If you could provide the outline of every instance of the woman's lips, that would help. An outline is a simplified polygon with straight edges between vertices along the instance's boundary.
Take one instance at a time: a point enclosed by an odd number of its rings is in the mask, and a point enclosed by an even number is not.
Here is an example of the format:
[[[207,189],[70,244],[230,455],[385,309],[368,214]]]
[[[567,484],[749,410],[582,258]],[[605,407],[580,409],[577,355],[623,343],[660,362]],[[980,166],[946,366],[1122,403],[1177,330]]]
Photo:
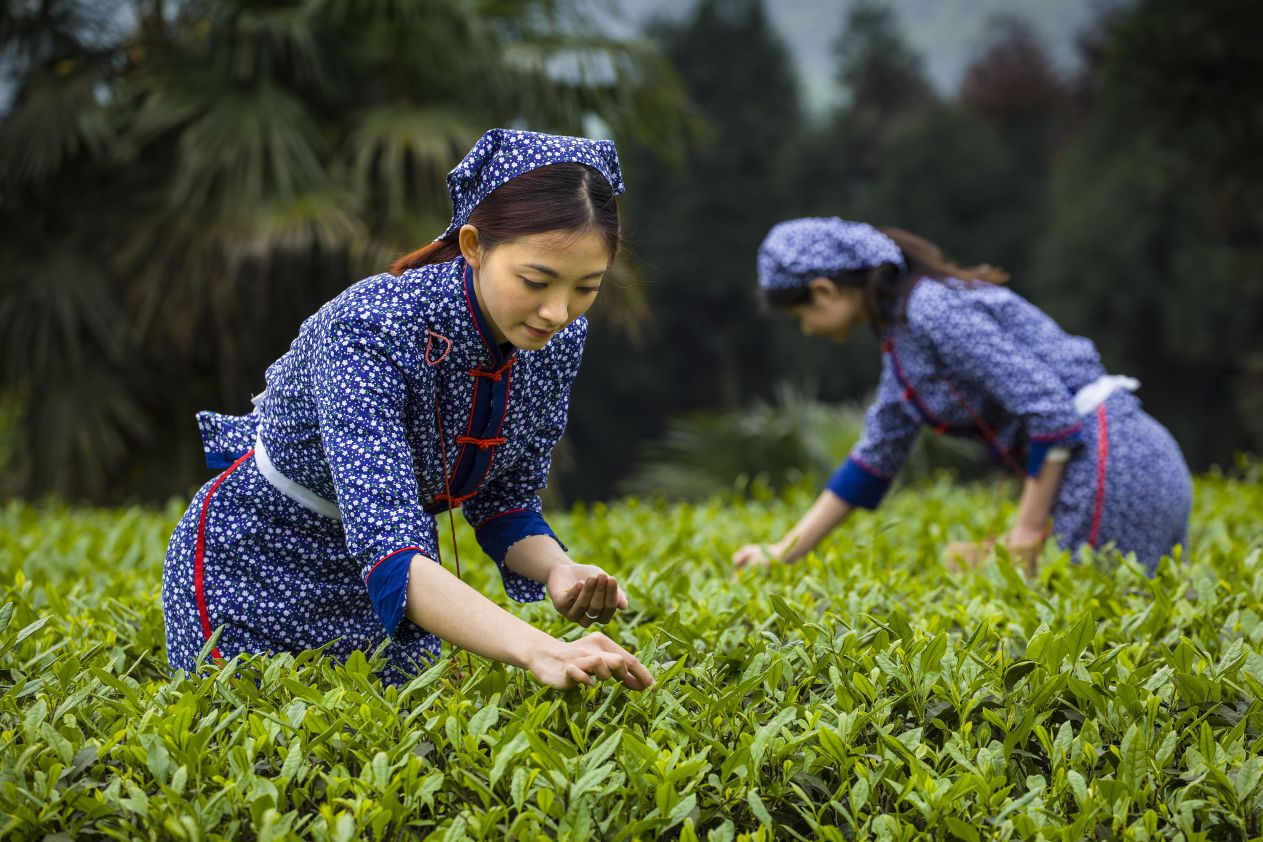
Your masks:
[[[556,331],[550,330],[543,330],[527,325],[523,325],[532,337],[539,339],[545,339],[551,336]]]

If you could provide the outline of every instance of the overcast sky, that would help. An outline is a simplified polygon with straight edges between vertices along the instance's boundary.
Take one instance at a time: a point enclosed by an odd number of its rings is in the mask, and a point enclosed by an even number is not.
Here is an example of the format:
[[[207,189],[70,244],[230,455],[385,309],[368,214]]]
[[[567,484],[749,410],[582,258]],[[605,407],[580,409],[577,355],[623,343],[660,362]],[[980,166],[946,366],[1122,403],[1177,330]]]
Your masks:
[[[1076,66],[1075,40],[1078,32],[1094,18],[1101,5],[1112,0],[888,0],[901,23],[908,43],[921,55],[930,81],[944,94],[954,91],[965,68],[981,49],[990,19],[999,14],[1018,15],[1031,21],[1060,70],[1070,74]],[[832,49],[854,0],[764,0],[771,20],[795,60],[808,107],[817,114],[838,101],[840,95],[835,84]],[[686,17],[694,7],[692,0],[611,0],[610,30],[623,35],[638,31],[653,16]]]

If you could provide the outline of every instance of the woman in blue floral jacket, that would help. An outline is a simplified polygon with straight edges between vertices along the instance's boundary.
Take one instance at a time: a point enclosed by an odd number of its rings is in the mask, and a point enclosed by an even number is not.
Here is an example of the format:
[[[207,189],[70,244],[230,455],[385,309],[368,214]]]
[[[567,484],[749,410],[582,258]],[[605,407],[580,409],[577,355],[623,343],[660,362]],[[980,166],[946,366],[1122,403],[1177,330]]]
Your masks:
[[[776,545],[746,545],[733,556],[737,567],[777,559],[791,562],[808,552],[855,508],[875,508],[906,459],[921,428],[978,440],[1025,482],[1016,520],[1005,539],[1010,548],[1033,558],[1050,532],[1065,549],[1111,546],[1135,556],[1152,573],[1161,557],[1186,540],[1192,483],[1180,449],[1165,428],[1142,410],[1131,378],[1107,375],[1090,340],[1068,335],[1044,313],[1002,285],[1007,275],[989,266],[962,269],[945,260],[935,246],[907,232],[825,217],[783,222],[772,229],[758,251],[759,280],[765,302],[797,320],[805,333],[844,342],[855,325],[866,323],[880,336],[883,369],[875,401],[867,412],[862,437],[807,515]]]
[[[617,582],[598,567],[575,564],[542,516],[537,490],[546,484],[551,450],[561,436],[587,330],[584,316],[620,243],[616,196],[624,188],[613,143],[498,129],[487,133],[447,178],[455,213],[441,238],[397,262],[391,271],[353,284],[304,323],[287,353],[267,369],[265,390],[248,416],[198,415],[209,464],[225,470],[198,492],[172,536],[162,582],[169,662],[189,671],[216,629],[223,628],[212,656],[319,648],[338,658],[388,642],[386,680],[401,681],[439,652],[440,638],[481,655],[529,669],[539,681],[560,688],[612,677],[637,690],[653,683],[638,659],[598,632],[571,643],[559,641],[496,606],[439,564],[435,515],[460,506],[484,551],[498,564],[507,594],[519,601],[540,600],[547,591],[558,611],[584,625],[607,621],[628,602]]]

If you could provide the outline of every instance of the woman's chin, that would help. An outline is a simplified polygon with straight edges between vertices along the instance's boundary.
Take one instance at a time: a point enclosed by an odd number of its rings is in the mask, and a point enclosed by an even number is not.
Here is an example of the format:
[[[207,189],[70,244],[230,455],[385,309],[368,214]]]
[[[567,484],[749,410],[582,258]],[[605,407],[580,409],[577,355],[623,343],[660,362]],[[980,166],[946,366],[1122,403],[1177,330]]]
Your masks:
[[[521,350],[538,350],[543,349],[555,335],[555,332],[542,335],[537,334],[523,327],[510,338],[511,344]]]

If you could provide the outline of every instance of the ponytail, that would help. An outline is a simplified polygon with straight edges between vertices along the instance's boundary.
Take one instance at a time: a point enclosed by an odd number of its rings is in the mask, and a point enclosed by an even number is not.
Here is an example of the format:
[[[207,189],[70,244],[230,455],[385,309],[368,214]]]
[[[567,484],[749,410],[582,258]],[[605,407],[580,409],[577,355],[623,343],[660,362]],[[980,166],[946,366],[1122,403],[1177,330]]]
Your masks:
[[[419,268],[426,265],[447,262],[456,258],[461,254],[458,242],[459,231],[446,238],[435,240],[394,261],[389,268],[390,273],[397,276],[410,269]]]
[[[863,307],[870,322],[878,328],[905,320],[907,299],[913,287],[924,278],[941,283],[953,278],[965,281],[998,284],[1006,283],[1010,276],[1002,269],[986,264],[963,267],[948,259],[936,244],[920,236],[899,228],[881,227],[880,231],[894,240],[904,255],[906,271],[890,262],[877,266],[838,273],[828,278],[839,287],[858,288],[864,291]],[[761,295],[765,307],[783,309],[807,303],[811,298],[809,286],[764,290]]]

